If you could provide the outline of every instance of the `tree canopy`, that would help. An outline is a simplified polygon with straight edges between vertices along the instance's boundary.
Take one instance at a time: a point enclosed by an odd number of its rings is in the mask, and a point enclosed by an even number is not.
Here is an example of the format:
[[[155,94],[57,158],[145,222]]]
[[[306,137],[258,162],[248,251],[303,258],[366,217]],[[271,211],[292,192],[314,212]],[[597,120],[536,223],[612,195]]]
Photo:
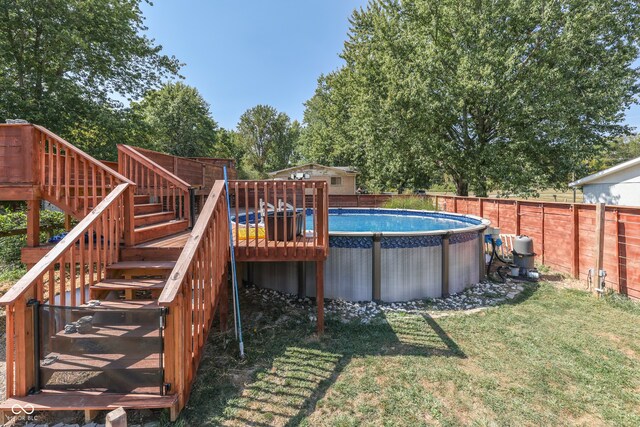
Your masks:
[[[200,94],[197,89],[180,82],[167,84],[160,89],[148,91],[140,102],[132,104],[132,109],[146,125],[145,136],[149,148],[179,156],[189,157],[221,155],[219,151],[228,151],[216,146],[217,124],[211,116],[209,105]]]
[[[273,107],[266,105],[258,105],[243,113],[238,123],[236,136],[238,145],[244,151],[243,162],[247,176],[256,178],[265,177],[267,172],[287,167],[295,149],[300,133],[300,124],[296,121],[292,122],[287,114],[279,112]]]
[[[638,94],[638,70],[631,65],[638,56],[640,33],[640,6],[635,0],[532,0],[527,2],[504,0],[372,0],[366,8],[354,12],[342,56],[346,66],[320,79],[315,95],[307,103],[302,153],[309,160],[348,163],[359,166],[367,183],[374,188],[422,186],[446,176],[454,181],[458,194],[486,195],[490,189],[513,193],[530,193],[539,188],[566,184],[574,174],[580,176],[588,164],[584,160],[595,156],[609,138],[629,131],[622,123],[623,114]]]
[[[177,75],[180,65],[177,59],[161,54],[161,47],[143,34],[146,29],[140,6],[142,0],[2,0],[0,6],[0,120],[19,118],[43,125],[68,138],[74,135],[88,138],[91,147],[99,141],[115,152],[116,137],[122,137],[121,126],[128,113],[122,110],[122,104],[113,98],[138,98],[148,90],[159,86],[165,79]],[[93,140],[97,135],[108,139]]]

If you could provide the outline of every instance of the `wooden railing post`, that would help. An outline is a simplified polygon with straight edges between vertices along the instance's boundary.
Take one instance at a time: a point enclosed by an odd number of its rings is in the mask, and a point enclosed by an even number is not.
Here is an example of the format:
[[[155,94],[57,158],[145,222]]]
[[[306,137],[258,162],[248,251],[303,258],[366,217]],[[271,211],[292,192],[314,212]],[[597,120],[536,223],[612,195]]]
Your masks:
[[[124,238],[125,246],[129,247],[135,245],[135,206],[134,199],[135,187],[131,185],[126,189],[124,196]]]
[[[164,333],[165,340],[164,349],[165,360],[164,383],[170,385],[169,394],[177,394],[178,398],[178,404],[177,413],[183,408],[185,403],[184,382],[184,366],[187,361],[183,360],[185,336],[183,305],[183,299],[182,294],[177,294],[174,304],[168,307],[168,312],[166,318],[166,325]],[[174,414],[171,414],[171,418],[174,419]]]
[[[26,396],[30,390],[35,386],[35,365],[34,344],[33,314],[34,306],[28,306],[27,302],[35,296],[35,288],[31,287],[22,296],[15,301],[15,336],[14,340],[15,350],[15,396]],[[7,384],[7,387],[12,387],[12,384]]]

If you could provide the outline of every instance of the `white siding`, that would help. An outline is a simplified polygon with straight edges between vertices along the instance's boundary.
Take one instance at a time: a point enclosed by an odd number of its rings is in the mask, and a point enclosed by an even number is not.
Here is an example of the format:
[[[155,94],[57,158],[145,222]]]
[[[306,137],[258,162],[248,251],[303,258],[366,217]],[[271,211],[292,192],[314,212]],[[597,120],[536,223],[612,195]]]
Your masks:
[[[617,172],[606,175],[583,186],[583,199],[585,203],[604,203],[614,205],[640,206],[640,165],[627,168]]]

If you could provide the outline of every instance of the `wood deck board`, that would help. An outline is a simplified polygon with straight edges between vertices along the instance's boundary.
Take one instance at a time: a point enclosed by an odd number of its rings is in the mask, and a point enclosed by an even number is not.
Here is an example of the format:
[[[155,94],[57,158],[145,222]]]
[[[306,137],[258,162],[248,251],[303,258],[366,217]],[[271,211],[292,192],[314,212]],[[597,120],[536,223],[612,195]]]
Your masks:
[[[35,410],[63,411],[76,410],[107,410],[122,407],[126,409],[144,409],[167,408],[171,407],[177,402],[177,395],[170,395],[162,396],[151,394],[120,394],[89,391],[74,391],[42,390],[40,394],[10,398],[0,404],[0,409],[9,410],[16,404],[23,405],[30,404],[34,406]]]
[[[323,246],[315,246],[312,238],[306,238],[306,245],[303,239],[296,241],[265,241],[263,238],[258,240],[257,249],[255,239],[243,240],[239,240],[235,250],[236,257],[238,261],[280,261],[319,260],[327,258]]]

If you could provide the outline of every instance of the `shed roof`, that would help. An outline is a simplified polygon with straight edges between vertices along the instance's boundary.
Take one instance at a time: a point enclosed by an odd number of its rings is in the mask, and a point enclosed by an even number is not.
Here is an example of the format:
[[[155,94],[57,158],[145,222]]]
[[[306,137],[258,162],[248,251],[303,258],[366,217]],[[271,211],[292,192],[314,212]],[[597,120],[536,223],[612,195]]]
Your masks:
[[[609,168],[580,179],[570,183],[569,186],[572,187],[579,187],[591,183],[609,175],[638,166],[640,166],[640,157],[624,162]],[[640,168],[639,171],[640,174]]]

